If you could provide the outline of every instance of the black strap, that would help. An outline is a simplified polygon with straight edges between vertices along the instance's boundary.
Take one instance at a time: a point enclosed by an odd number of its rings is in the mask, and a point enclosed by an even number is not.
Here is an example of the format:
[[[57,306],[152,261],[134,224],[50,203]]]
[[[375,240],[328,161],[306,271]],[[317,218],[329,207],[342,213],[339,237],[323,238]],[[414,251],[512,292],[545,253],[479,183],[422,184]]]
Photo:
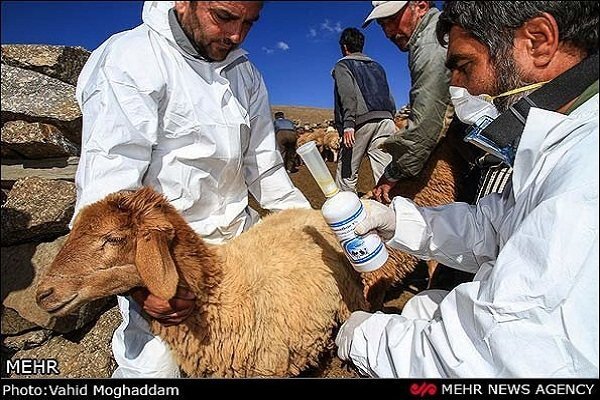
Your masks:
[[[599,60],[598,53],[589,56],[580,63],[560,75],[530,95],[526,96],[517,102],[492,122],[483,130],[482,134],[492,140],[502,148],[509,146],[516,148],[518,144],[531,107],[555,111],[582,94],[594,81],[598,80],[599,70]]]

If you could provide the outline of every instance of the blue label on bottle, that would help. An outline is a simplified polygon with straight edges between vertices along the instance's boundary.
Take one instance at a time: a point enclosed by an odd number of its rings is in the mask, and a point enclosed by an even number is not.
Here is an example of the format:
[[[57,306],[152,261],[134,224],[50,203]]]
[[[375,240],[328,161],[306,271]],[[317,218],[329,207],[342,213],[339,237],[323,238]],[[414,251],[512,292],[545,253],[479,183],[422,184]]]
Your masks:
[[[369,241],[372,243],[366,243],[363,237],[357,237],[342,243],[343,248],[353,264],[363,264],[371,260],[375,257],[382,251],[383,247],[383,243],[380,241],[375,241],[377,242]],[[373,248],[372,244],[376,244],[375,248]]]

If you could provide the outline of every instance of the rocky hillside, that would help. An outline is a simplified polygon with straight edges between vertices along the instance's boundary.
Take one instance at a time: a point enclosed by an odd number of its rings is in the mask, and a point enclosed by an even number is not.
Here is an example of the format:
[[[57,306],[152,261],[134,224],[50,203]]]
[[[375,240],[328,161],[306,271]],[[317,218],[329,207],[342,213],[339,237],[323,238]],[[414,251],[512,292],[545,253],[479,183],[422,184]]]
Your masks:
[[[34,299],[36,281],[53,259],[68,233],[68,224],[73,214],[76,193],[73,181],[80,153],[82,116],[75,98],[75,86],[79,73],[90,55],[86,49],[75,47],[37,45],[1,45],[1,182],[2,196],[1,229],[1,282],[2,310],[1,314],[2,362],[2,375],[5,376],[5,358],[57,358],[62,366],[61,375],[73,377],[108,377],[114,368],[114,361],[110,355],[109,340],[119,321],[114,308],[115,298],[99,300],[82,308],[78,314],[63,318],[53,318],[38,307]]]
[[[271,109],[273,113],[280,111],[284,112],[285,117],[293,121],[298,125],[307,125],[317,127],[327,127],[334,117],[332,109],[292,106],[276,105],[272,105]]]

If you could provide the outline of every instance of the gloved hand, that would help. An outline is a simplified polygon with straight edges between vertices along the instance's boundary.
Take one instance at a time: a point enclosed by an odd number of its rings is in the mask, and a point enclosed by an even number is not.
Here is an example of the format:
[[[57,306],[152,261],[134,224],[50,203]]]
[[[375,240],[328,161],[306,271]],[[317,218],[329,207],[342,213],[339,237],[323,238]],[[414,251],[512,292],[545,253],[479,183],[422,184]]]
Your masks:
[[[354,311],[351,315],[344,323],[341,327],[336,337],[335,342],[338,348],[337,353],[338,357],[344,361],[348,360],[352,343],[354,332],[354,330],[373,314],[362,311]]]
[[[380,237],[385,240],[389,240],[394,236],[396,225],[396,216],[394,210],[390,207],[373,200],[363,200],[362,201],[366,211],[366,218],[355,227],[354,233],[359,236],[365,235],[370,231],[375,230]]]

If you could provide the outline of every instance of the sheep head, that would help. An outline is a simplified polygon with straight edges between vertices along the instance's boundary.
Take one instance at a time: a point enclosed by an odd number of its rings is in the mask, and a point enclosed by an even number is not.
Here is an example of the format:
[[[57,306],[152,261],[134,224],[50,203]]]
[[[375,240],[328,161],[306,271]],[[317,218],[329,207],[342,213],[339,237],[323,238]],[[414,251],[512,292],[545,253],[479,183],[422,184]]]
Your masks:
[[[109,195],[103,199],[82,209],[75,220],[69,237],[38,284],[36,299],[39,306],[54,315],[65,315],[74,311],[82,305],[93,300],[111,295],[124,293],[137,286],[146,286],[152,294],[167,300],[175,295],[179,277],[168,247],[174,236],[174,228],[167,218],[167,212],[174,210],[163,196],[148,188],[143,188],[135,192],[121,192]]]

